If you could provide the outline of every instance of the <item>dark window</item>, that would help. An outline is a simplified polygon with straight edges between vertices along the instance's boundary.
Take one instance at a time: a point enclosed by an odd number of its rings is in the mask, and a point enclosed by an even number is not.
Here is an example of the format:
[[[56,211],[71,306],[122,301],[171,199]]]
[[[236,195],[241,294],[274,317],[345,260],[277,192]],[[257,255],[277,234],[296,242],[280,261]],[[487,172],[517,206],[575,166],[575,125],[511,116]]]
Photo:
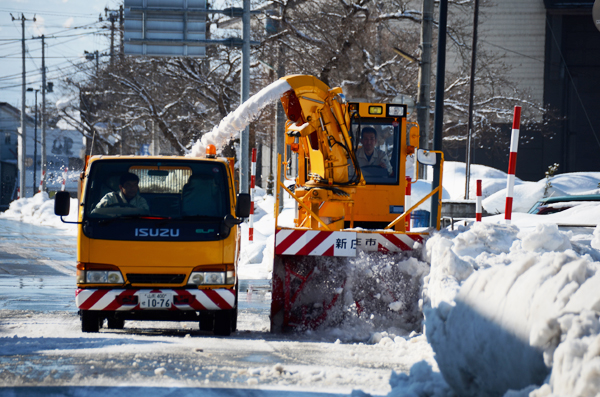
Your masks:
[[[225,166],[220,163],[210,162],[175,160],[161,162],[158,166],[157,162],[145,161],[110,160],[93,162],[85,196],[85,214],[91,218],[116,218],[126,216],[140,216],[182,219],[195,217],[222,218],[229,212],[229,191]],[[120,192],[119,183],[121,176],[126,173],[136,174],[139,179],[139,192],[137,197],[128,202]]]

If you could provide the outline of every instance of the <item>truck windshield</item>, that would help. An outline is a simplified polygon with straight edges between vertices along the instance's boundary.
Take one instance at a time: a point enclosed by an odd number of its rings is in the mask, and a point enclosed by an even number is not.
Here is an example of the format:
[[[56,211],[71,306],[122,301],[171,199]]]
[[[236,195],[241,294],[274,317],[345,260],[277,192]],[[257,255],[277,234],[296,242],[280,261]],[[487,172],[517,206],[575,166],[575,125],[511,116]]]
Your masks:
[[[84,215],[88,218],[119,218],[138,217],[180,219],[216,218],[221,219],[230,211],[226,168],[223,164],[209,161],[168,160],[159,162],[147,160],[102,160],[93,162],[89,173],[87,187],[84,198]]]
[[[365,122],[364,120],[359,124],[353,120],[351,132],[354,142],[358,142],[358,148],[356,151],[356,156],[363,176],[367,184],[398,184],[399,144],[399,128],[393,124],[385,123]],[[350,160],[349,173],[349,178],[351,179],[355,176],[355,171]]]

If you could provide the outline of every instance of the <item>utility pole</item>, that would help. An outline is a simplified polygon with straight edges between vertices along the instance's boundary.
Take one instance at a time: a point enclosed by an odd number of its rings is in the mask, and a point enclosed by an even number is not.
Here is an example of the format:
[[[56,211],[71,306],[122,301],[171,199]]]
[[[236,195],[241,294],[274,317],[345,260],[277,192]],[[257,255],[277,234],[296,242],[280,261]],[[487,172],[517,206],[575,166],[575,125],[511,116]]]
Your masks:
[[[446,55],[447,14],[448,4],[448,0],[440,0],[439,17],[438,42],[435,105],[434,123],[433,146],[433,150],[442,151],[443,114],[445,73]],[[441,199],[441,191],[432,196],[431,202],[430,226],[437,227],[439,202]],[[438,158],[434,167],[434,172],[432,184],[432,189],[439,187],[440,170],[440,159]]]
[[[22,96],[21,119],[21,130],[18,136],[18,157],[17,162],[18,166],[19,178],[20,198],[26,197],[26,171],[25,167],[26,151],[26,78],[26,69],[25,54],[26,50],[25,43],[25,22],[27,20],[22,13],[20,20],[22,27]],[[10,14],[13,21],[20,19],[16,18]],[[35,16],[32,21],[36,21]]]
[[[430,148],[431,141],[429,131],[430,109],[430,96],[432,37],[433,18],[434,6],[434,0],[423,0],[422,9],[421,40],[421,58],[419,70],[419,84],[417,104],[417,119],[420,129],[420,134],[419,147],[426,149]],[[425,178],[427,167],[423,165],[419,165],[419,175]]]
[[[46,191],[47,166],[46,135],[46,116],[45,118],[46,110],[45,106],[46,102],[46,91],[52,92],[52,90],[47,87],[46,77],[45,56],[45,44],[44,35],[41,36],[42,54],[42,102],[41,123],[41,131],[42,151],[41,155],[42,171],[42,191]]]
[[[277,154],[281,156],[282,162],[284,158],[285,144],[285,128],[286,116],[280,101],[277,101],[276,107],[277,111],[276,116],[277,120],[276,125],[276,140]],[[283,197],[284,192],[283,188],[278,185],[285,180],[285,168],[278,162],[276,166],[279,173],[279,179],[276,183],[276,188],[278,191],[280,199],[279,202],[279,211],[283,211],[284,203]],[[285,66],[284,59],[285,57],[284,48],[280,43],[278,50],[277,75],[280,78],[285,76]],[[283,6],[280,6],[280,14],[279,12],[280,21],[283,17]],[[278,22],[278,31],[282,30],[281,22]]]
[[[38,116],[37,118],[38,110],[38,103],[37,96],[40,89],[35,89],[30,87],[25,91],[31,92],[35,92],[35,100],[34,133],[34,139],[33,172],[33,195],[37,194],[36,193],[37,181],[37,136]]]
[[[243,35],[242,58],[241,89],[241,104],[249,99],[250,84],[249,74],[250,68],[250,0],[243,0],[243,6],[242,25]],[[249,125],[241,132],[240,147],[240,193],[249,193],[248,185],[249,173]]]
[[[84,55],[86,59],[86,60],[90,61],[95,60],[95,72],[96,78],[98,77],[99,67],[99,57],[100,55],[98,50],[97,50],[92,53],[88,52],[89,51],[84,51]],[[103,57],[107,54],[102,54]]]
[[[119,57],[120,61],[123,61],[124,57],[124,8],[122,4],[119,7],[119,11],[120,33],[119,53]]]
[[[113,68],[114,64],[114,49],[115,27],[115,23],[119,14],[117,13],[119,12],[112,10],[107,9],[109,8],[105,8],[105,15],[109,16],[109,20],[111,23],[111,28],[110,26],[111,31],[110,48],[110,65],[111,69]]]
[[[475,76],[476,68],[477,46],[478,17],[479,7],[479,0],[474,0],[473,34],[472,39],[471,69],[470,78],[470,85],[469,102],[468,117],[467,138],[466,161],[465,200],[468,200],[469,196],[470,172],[472,149],[471,140],[472,142],[473,120],[473,106],[474,94]]]

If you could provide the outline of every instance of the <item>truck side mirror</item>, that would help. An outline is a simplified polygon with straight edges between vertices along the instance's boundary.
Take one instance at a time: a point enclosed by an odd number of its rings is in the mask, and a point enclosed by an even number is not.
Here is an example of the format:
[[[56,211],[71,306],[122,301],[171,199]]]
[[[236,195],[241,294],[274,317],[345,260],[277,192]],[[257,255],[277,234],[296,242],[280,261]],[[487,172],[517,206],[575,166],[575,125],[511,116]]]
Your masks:
[[[65,216],[69,215],[70,209],[70,193],[65,191],[61,191],[56,193],[55,197],[54,210],[55,214],[61,216]]]
[[[417,149],[417,161],[422,164],[427,165],[431,165],[431,166],[435,165],[437,160],[436,157],[436,153],[429,151],[421,149]]]
[[[235,209],[237,217],[242,218],[247,218],[250,214],[251,198],[250,194],[246,193],[239,193],[237,196],[236,208]]]

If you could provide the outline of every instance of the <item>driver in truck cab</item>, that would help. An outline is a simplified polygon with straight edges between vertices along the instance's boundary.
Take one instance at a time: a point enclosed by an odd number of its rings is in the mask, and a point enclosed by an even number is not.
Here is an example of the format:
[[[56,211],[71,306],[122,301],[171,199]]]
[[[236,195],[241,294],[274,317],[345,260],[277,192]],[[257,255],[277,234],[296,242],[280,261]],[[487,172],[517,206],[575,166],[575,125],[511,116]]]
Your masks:
[[[377,132],[375,128],[367,126],[362,128],[361,135],[361,147],[357,149],[356,156],[359,163],[360,167],[373,166],[378,166],[387,170],[388,175],[392,175],[393,169],[386,153],[376,147],[377,141]]]
[[[135,174],[129,172],[122,175],[119,182],[119,192],[109,192],[100,200],[92,212],[92,213],[98,209],[112,207],[133,207],[143,211],[149,211],[149,207],[147,201],[139,195],[139,177]]]

